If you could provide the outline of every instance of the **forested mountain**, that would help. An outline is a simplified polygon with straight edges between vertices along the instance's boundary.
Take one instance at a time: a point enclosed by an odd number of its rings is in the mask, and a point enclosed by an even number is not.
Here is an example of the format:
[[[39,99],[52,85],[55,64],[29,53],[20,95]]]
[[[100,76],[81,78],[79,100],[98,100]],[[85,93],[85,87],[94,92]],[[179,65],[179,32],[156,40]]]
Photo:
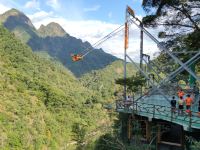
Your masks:
[[[32,52],[29,47],[21,43],[21,41],[15,38],[12,33],[8,32],[3,26],[0,26],[0,106],[0,149],[72,149],[69,147],[76,143],[84,147],[90,139],[94,140],[100,133],[104,133],[97,128],[109,124],[108,117],[101,104],[102,98],[93,91],[83,87],[70,71],[69,71],[59,63],[40,56]]]
[[[16,36],[24,42],[28,44],[34,51],[46,51],[51,56],[58,60],[65,66],[69,69],[78,77],[85,73],[87,73],[93,70],[101,69],[118,59],[111,55],[106,53],[101,49],[96,49],[91,53],[87,55],[84,60],[74,63],[71,59],[71,54],[75,54],[80,53],[86,49],[93,49],[90,43],[83,41],[72,36],[65,32],[63,28],[57,23],[51,23],[46,26],[42,25],[37,31],[30,21],[30,19],[21,12],[15,9],[11,9],[0,16],[0,21],[6,28],[15,33]]]
[[[93,71],[84,75],[80,78],[80,80],[83,85],[84,86],[88,88],[98,92],[103,99],[107,101],[105,102],[113,102],[115,99],[117,95],[122,95],[123,91],[123,87],[116,84],[115,81],[116,80],[123,77],[123,73],[124,69],[123,68],[124,66],[123,61],[119,60],[120,61],[116,61],[109,65],[105,68],[100,70]],[[137,70],[136,69],[133,64],[129,63],[127,65],[127,77],[129,77],[135,74]]]

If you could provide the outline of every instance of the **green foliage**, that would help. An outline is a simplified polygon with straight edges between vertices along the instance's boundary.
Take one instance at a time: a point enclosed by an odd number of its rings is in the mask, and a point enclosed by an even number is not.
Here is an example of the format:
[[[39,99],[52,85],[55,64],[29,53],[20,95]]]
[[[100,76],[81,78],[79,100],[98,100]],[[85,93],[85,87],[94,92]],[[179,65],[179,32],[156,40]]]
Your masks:
[[[158,17],[155,15],[151,15],[144,17],[142,20],[142,21],[144,24],[148,24],[150,22],[156,21],[154,20]]]
[[[123,89],[123,88],[115,83],[115,79],[116,80],[123,77],[123,61],[116,61],[114,62],[106,67],[106,68],[100,70],[94,71],[90,73],[86,74],[80,78],[80,80],[83,85],[84,86],[97,92],[98,92],[99,97],[103,97],[102,102],[112,102],[115,98],[116,93],[122,93]],[[127,76],[129,77],[135,74],[136,70],[132,64],[127,64]]]
[[[193,145],[191,147],[192,150],[200,150],[200,142],[195,141]]]
[[[85,125],[80,125],[82,124],[75,123],[73,126],[73,130],[72,130],[75,134],[75,139],[81,147],[82,144],[84,144],[85,140],[86,133],[86,129]]]
[[[106,134],[100,137],[96,144],[95,149],[96,150],[109,150],[107,149],[112,150],[125,150],[126,148],[124,144],[116,137],[111,134],[107,133],[109,134]]]
[[[200,43],[199,39],[200,35],[200,30],[196,30],[198,31],[195,31],[187,35],[187,36],[184,40],[184,44],[185,44],[187,49],[191,50],[196,51],[200,48]]]
[[[34,54],[29,47],[23,44],[4,28],[0,25],[0,134],[0,149],[75,149],[76,145],[71,144],[75,140],[80,141],[84,140],[87,144],[90,139],[84,139],[84,134],[89,134],[101,126],[110,122],[109,117],[98,101],[102,101],[100,96],[93,91],[81,86],[80,82],[74,77],[72,73],[63,66],[45,54]],[[83,124],[88,128],[84,128],[79,135],[79,132],[74,132],[74,131],[74,124]],[[98,138],[99,134],[95,134],[92,139]],[[79,137],[74,139],[74,133]]]
[[[192,49],[194,50],[198,50],[199,48],[199,40],[198,40],[200,29],[199,25],[200,21],[200,17],[198,13],[200,9],[199,2],[200,1],[194,0],[143,0],[142,6],[147,13],[147,14],[148,15],[143,18],[143,23],[147,26],[157,27],[160,26],[164,26],[164,30],[157,35],[162,38],[165,38],[170,41],[180,37],[184,36],[185,40],[186,48],[190,50]],[[177,48],[180,44],[180,42],[177,46]]]
[[[145,85],[146,81],[147,80],[143,77],[138,75],[133,75],[135,76],[130,77],[125,80],[121,78],[116,80],[116,83],[122,85],[124,85],[126,82],[127,88],[127,89],[129,92],[133,92],[134,93],[139,91],[140,87],[143,87]]]

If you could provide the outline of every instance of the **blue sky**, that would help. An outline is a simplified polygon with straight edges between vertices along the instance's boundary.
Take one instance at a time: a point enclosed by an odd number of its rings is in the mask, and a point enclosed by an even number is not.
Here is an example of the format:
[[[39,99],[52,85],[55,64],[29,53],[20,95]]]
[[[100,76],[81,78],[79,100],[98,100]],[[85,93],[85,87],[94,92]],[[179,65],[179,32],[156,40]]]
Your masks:
[[[98,20],[115,23],[123,23],[124,19],[126,5],[130,5],[135,11],[137,15],[141,15],[140,16],[145,14],[141,6],[141,0],[0,0],[0,3],[6,6],[16,8],[22,11],[26,14],[32,14],[37,12],[41,10],[48,12],[53,12],[55,16],[56,15],[61,16],[67,19],[76,20]]]
[[[124,24],[125,18],[125,9],[128,4],[135,12],[136,16],[141,17],[146,15],[141,6],[142,0],[0,0],[0,14],[1,14],[10,9],[15,8],[25,13],[29,17],[33,24],[37,29],[42,25],[40,24],[46,25],[51,22],[56,22],[60,24],[65,30],[69,34],[84,41],[88,41],[92,44],[99,40],[103,37],[108,34],[112,31],[117,28],[122,24]],[[105,42],[97,48],[102,48],[108,53],[110,53],[118,57],[123,58],[124,31],[116,36]],[[134,36],[130,35],[129,53],[134,57],[132,58],[138,59],[139,51],[138,53],[140,43],[139,38],[139,30],[134,26],[130,29]],[[146,49],[146,53],[152,55],[157,51],[156,45],[146,38],[144,48]]]

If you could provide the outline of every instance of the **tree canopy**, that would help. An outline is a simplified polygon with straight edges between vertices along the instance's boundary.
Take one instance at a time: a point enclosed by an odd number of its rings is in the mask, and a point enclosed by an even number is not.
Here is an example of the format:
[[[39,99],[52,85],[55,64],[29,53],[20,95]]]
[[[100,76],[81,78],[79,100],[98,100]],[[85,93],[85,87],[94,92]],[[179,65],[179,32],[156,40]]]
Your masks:
[[[199,39],[200,35],[200,0],[143,0],[142,6],[147,13],[147,16],[143,18],[143,23],[148,27],[159,27],[160,31],[158,35],[159,38],[164,38],[163,44],[173,52],[184,52],[181,54],[175,54],[181,61],[185,62],[191,58],[195,53],[186,53],[189,51],[199,51],[200,47],[200,43]],[[176,62],[169,60],[172,58],[163,52],[162,51],[157,60],[161,62],[161,64],[164,68],[168,68],[166,72],[172,71],[177,67]],[[187,71],[182,74],[188,75]]]
[[[144,9],[149,15],[148,15],[143,19],[143,23],[147,25],[153,26],[164,25],[166,30],[170,31],[174,31],[178,29],[178,33],[174,32],[174,33],[171,32],[172,35],[179,34],[181,34],[188,31],[188,30],[195,31],[193,30],[199,31],[200,29],[199,25],[200,21],[200,12],[199,14],[200,6],[200,2],[197,0],[143,0],[142,4]]]
[[[143,23],[147,26],[156,27],[161,26],[165,26],[164,30],[160,32],[158,36],[161,38],[165,38],[176,39],[175,45],[180,44],[184,45],[185,48],[189,49],[196,50],[200,47],[200,43],[198,39],[200,35],[200,25],[199,27],[200,21],[200,1],[196,0],[143,0],[142,4],[145,11],[146,11],[148,15],[147,16],[143,18]],[[185,37],[181,39],[184,42],[180,43],[180,37],[182,37],[183,36]]]
[[[115,79],[116,84],[124,85],[126,83],[128,92],[132,92],[135,93],[139,91],[140,89],[140,87],[144,86],[146,82],[146,79],[143,77],[138,75],[134,75],[131,77],[126,78],[126,81],[122,78],[120,78],[116,80]]]

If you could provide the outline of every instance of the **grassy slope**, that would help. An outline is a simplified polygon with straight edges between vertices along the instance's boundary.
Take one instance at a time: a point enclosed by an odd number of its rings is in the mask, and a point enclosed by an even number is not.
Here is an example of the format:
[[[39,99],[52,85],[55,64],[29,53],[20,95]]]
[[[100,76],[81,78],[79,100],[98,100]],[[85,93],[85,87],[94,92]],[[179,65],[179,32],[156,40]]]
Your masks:
[[[80,86],[79,81],[67,70],[60,64],[42,58],[32,52],[30,48],[15,39],[14,35],[10,33],[1,26],[0,27],[0,103],[0,149],[44,149],[48,148],[55,149],[67,149],[67,144],[75,138],[76,141],[78,136],[72,136],[79,131],[72,132],[73,127],[77,125],[84,129],[87,134],[102,124],[98,123],[103,119],[106,120],[108,118],[98,102],[100,99],[92,91]],[[87,101],[92,101],[96,102],[91,105],[86,104]]]

